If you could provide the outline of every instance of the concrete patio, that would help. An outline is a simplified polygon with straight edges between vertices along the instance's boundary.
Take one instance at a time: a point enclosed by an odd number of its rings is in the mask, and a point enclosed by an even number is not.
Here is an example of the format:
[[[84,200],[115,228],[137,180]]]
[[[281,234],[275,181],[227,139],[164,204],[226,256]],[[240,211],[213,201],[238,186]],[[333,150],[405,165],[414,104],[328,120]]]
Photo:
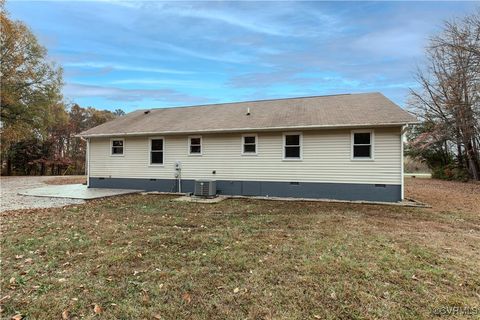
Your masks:
[[[69,185],[52,185],[36,188],[25,190],[19,192],[20,195],[41,197],[62,198],[77,199],[88,200],[107,197],[141,192],[144,190],[121,189],[88,188],[86,185],[80,184],[71,184]]]

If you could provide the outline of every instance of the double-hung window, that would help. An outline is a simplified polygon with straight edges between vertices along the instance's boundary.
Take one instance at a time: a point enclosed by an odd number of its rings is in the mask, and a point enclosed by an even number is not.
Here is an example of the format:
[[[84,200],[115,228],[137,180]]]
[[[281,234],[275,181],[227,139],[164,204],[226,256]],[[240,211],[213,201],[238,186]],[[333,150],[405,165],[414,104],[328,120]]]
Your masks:
[[[302,134],[300,133],[287,133],[285,134],[284,135],[284,160],[301,160],[302,158]]]
[[[202,137],[200,136],[190,136],[189,139],[189,154],[192,155],[202,155]]]
[[[257,135],[253,134],[247,134],[242,136],[242,154],[245,155],[256,155],[257,153]]]
[[[111,156],[123,156],[124,154],[124,139],[120,138],[113,138],[115,139],[111,139]]]
[[[150,141],[150,164],[153,165],[163,165],[164,161],[164,139],[162,138],[151,138]]]
[[[352,131],[352,160],[373,160],[374,158],[373,146],[374,138],[373,131],[369,130],[361,130],[357,131]]]

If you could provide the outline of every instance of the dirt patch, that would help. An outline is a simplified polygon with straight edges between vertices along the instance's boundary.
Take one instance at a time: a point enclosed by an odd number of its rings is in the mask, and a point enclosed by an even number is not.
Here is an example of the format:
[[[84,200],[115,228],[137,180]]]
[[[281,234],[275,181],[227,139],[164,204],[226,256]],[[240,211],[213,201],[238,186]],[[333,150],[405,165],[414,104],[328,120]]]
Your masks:
[[[45,180],[46,185],[47,184],[54,185],[77,184],[86,184],[87,181],[85,176],[56,176]]]

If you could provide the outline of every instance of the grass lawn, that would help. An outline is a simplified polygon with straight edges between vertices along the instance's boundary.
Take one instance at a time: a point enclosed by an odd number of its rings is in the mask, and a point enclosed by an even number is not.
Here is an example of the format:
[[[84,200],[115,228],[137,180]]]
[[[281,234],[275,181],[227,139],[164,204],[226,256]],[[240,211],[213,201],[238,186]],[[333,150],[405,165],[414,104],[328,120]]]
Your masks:
[[[310,202],[285,202],[235,199],[213,204],[180,203],[171,201],[173,196],[145,195],[131,195],[95,201],[82,205],[63,208],[16,211],[3,213],[1,219],[1,289],[2,317],[8,319],[19,313],[28,319],[63,319],[85,318],[114,319],[287,319],[380,318],[384,319],[433,318],[434,308],[455,306],[480,308],[480,186],[423,180],[408,182],[407,193],[433,205],[431,209]]]

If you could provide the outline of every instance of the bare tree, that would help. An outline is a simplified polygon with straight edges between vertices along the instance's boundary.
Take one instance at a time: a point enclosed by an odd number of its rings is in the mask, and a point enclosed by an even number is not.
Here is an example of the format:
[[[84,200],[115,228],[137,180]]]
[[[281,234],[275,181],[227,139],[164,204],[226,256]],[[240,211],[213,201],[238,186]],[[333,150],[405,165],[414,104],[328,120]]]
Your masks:
[[[435,124],[435,135],[445,142],[445,151],[455,153],[458,167],[464,167],[472,179],[480,180],[480,156],[479,152],[480,120],[480,10],[478,12],[460,21],[446,22],[442,33],[432,38],[427,49],[427,67],[417,72],[417,79],[420,85],[421,90],[411,90],[412,99],[411,104],[423,120]]]

